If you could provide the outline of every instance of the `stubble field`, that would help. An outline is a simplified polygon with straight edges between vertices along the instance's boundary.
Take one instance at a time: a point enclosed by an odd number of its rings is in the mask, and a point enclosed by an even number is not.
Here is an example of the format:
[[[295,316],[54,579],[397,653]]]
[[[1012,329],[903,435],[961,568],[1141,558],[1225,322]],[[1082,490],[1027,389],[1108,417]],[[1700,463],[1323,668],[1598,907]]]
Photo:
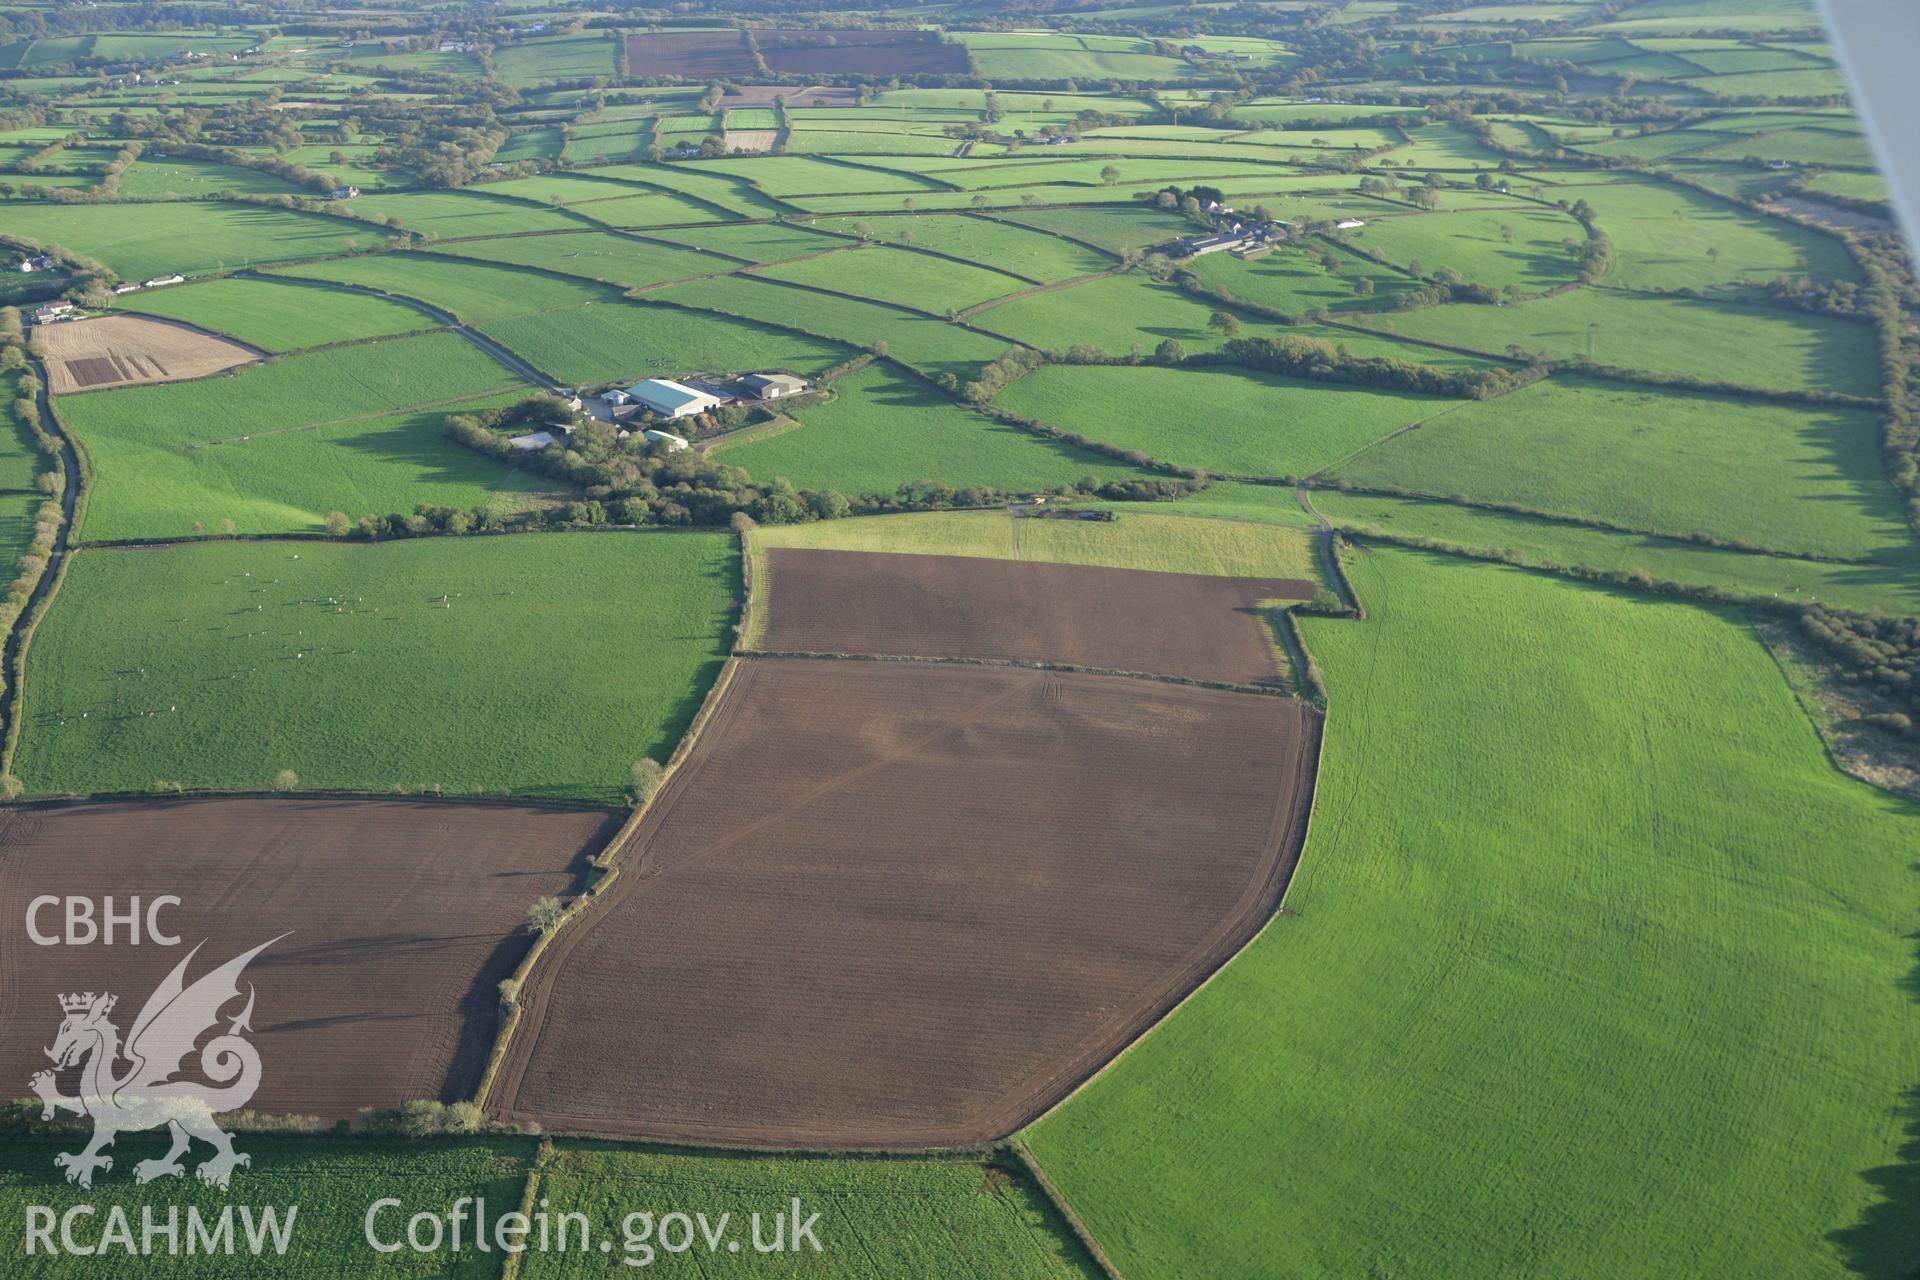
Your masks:
[[[202,377],[254,361],[260,353],[234,342],[184,324],[138,316],[109,316],[37,328],[34,342],[45,360],[51,389],[58,394]]]

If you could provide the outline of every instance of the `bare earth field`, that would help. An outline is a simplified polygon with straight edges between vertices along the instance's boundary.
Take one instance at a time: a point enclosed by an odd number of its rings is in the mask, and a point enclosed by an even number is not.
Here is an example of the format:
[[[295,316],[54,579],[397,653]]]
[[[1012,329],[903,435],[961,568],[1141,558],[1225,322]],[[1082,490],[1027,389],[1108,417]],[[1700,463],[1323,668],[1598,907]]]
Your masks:
[[[944,43],[937,32],[896,29],[840,29],[830,31],[801,29],[754,29],[754,38],[770,70],[782,74],[856,74],[891,75],[921,72],[963,74],[968,68],[964,45]]]
[[[856,104],[856,90],[849,88],[817,85],[801,88],[779,85],[735,85],[725,96],[723,102],[726,107],[771,106],[777,98],[784,97],[789,107],[850,107]]]
[[[197,378],[259,359],[263,353],[236,342],[176,321],[133,315],[114,315],[35,328],[35,342],[47,364],[52,392],[58,394],[135,384]]]
[[[724,144],[730,150],[741,150],[753,152],[770,152],[778,139],[778,130],[736,130],[730,129],[724,132]]]
[[[260,954],[243,976],[258,992],[252,1020],[264,1080],[251,1105],[260,1111],[340,1118],[413,1099],[455,1100],[472,1095],[496,1031],[497,985],[527,952],[526,911],[542,895],[566,895],[582,885],[586,860],[608,840],[619,819],[605,811],[387,801],[213,799],[9,808],[0,817],[0,965],[0,1097],[25,1096],[61,1021],[61,993],[111,991],[120,997],[112,1020],[125,1036],[151,993],[196,944],[205,943],[186,976],[188,981],[281,933],[293,932]],[[29,901],[46,894],[127,901],[171,894],[183,900],[159,917],[179,946],[135,945],[35,946],[23,926]],[[38,916],[41,933],[61,932],[61,910],[53,907]]]
[[[628,35],[626,43],[627,74],[636,76],[679,75],[693,79],[753,75],[754,66],[742,33],[736,30],[686,31]]]
[[[1001,1137],[1031,1120],[1122,1049],[1245,943],[1273,912],[1299,854],[1321,729],[1318,714],[1302,701],[1110,676],[959,665],[744,657],[705,730],[644,818],[620,875],[588,917],[560,933],[523,990],[524,1015],[489,1099],[490,1110],[553,1129],[732,1144],[904,1147],[962,1144]]]
[[[1303,581],[1232,578],[1037,562],[774,547],[767,551],[769,621],[762,648],[778,652],[970,658],[1039,662],[1258,686],[1278,684],[1272,632],[1260,601],[1310,599],[1315,586]]]

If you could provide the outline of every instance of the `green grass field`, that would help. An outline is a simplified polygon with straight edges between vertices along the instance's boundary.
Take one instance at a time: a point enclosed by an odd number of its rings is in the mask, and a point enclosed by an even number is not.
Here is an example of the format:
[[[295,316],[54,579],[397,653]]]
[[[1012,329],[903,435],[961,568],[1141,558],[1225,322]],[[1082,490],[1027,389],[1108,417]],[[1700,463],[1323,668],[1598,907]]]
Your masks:
[[[1139,366],[1046,366],[1021,378],[1000,395],[995,404],[1021,416],[1183,466],[1226,474],[1268,476],[1302,476],[1321,470],[1405,426],[1461,409],[1466,402],[1238,370]]]
[[[88,537],[134,536],[126,532],[101,532],[115,526],[113,491],[125,481],[131,489],[151,479],[142,470],[154,450],[185,451],[200,447],[235,448],[270,442],[274,433],[449,402],[519,385],[521,380],[454,333],[437,333],[286,357],[247,367],[236,374],[172,384],[157,384],[60,397],[55,412],[90,451],[98,440],[104,447],[96,483],[105,494],[99,526],[93,522],[93,509],[80,533]],[[139,449],[121,456],[113,447],[116,442],[134,443]],[[113,462],[124,455],[130,472],[123,478]]]
[[[582,227],[579,221],[565,213],[536,203],[488,194],[484,186],[471,191],[448,191],[369,194],[349,202],[348,209],[354,216],[378,222],[398,218],[407,231],[450,239],[543,230],[560,231]]]
[[[1302,315],[1319,307],[1334,312],[1379,310],[1417,285],[1412,278],[1351,253],[1316,243],[1303,248],[1279,250],[1251,260],[1242,260],[1221,252],[1193,260],[1188,267],[1205,287],[1227,290],[1232,296],[1293,315]],[[1321,259],[1328,253],[1340,263],[1338,272],[1328,272]],[[1357,291],[1355,281],[1366,280],[1365,293]]]
[[[229,336],[267,351],[279,352],[438,327],[440,322],[410,306],[396,301],[267,280],[229,277],[195,284],[139,292],[116,300],[118,309],[176,319]]]
[[[851,496],[867,493],[892,494],[902,483],[936,479],[957,487],[980,486],[1028,491],[1077,482],[1090,475],[1101,479],[1141,475],[1134,467],[1037,436],[960,407],[924,384],[884,365],[874,365],[836,384],[834,400],[796,413],[798,429],[717,449],[714,460],[743,468],[762,481],[784,476],[801,488],[834,489]]]
[[[648,305],[645,301],[602,304],[505,320],[482,326],[482,331],[544,372],[568,383],[628,380],[701,370],[746,371],[765,368],[790,369],[809,376],[848,359],[853,351],[837,343],[796,334],[749,321],[677,307]]]
[[[1789,273],[1805,272],[1818,279],[1856,279],[1858,273],[1838,241],[1777,219],[1768,219],[1684,188],[1641,182],[1613,182],[1566,188],[1566,197],[1587,199],[1595,211],[1595,219],[1614,244],[1614,263],[1602,282],[1625,288],[1666,291],[1688,288],[1707,290],[1731,287],[1743,281],[1762,282]]]
[[[775,262],[819,252],[835,247],[835,242],[819,235],[780,224],[757,223],[732,225],[720,224],[690,228],[672,228],[650,233],[654,238],[755,262]]]
[[[1368,318],[1363,321],[1408,336],[1504,355],[1511,343],[1559,360],[1590,354],[1596,363],[1771,390],[1821,390],[1868,396],[1881,393],[1877,348],[1871,329],[1863,324],[1774,307],[1756,307],[1698,299],[1629,294],[1614,290],[1588,288],[1504,307],[1458,304]]]
[[[256,205],[191,202],[153,205],[76,204],[11,206],[6,210],[7,233],[65,247],[81,255],[94,258],[124,278],[135,281],[175,272],[186,273],[347,253],[355,241],[364,246],[378,242],[379,232],[343,220]]]
[[[687,165],[650,165],[605,166],[595,170],[596,176],[612,177],[680,193],[708,207],[703,220],[720,217],[766,218],[788,210],[788,206],[761,191],[747,179],[752,170],[743,166],[733,165],[720,172],[709,172]]]
[[[90,431],[86,439],[98,475],[106,478],[90,498],[85,533],[92,540],[178,538],[224,531],[229,520],[240,534],[318,533],[332,510],[351,516],[408,514],[420,503],[470,510],[479,506],[503,514],[541,504],[544,495],[576,496],[572,489],[532,471],[505,467],[447,440],[442,432],[447,415],[516,403],[526,390],[406,412],[369,415],[327,425],[265,433],[251,439],[204,444],[152,439],[138,429]]]
[[[1491,401],[1469,403],[1424,427],[1371,449],[1336,469],[1334,477],[1367,486],[1400,485],[1417,492],[1512,504],[1540,511],[1595,518],[1630,529],[1684,535],[1700,532],[1783,551],[1856,559],[1902,555],[1913,541],[1878,458],[1878,425],[1872,411],[1781,404],[1709,395],[1683,395],[1568,377],[1557,377]]]
[[[494,50],[493,61],[500,77],[508,84],[522,86],[549,80],[614,76],[619,71],[620,45],[605,33],[586,32],[576,35],[538,38],[503,46]]]
[[[1000,80],[1181,80],[1197,73],[1197,69],[1175,58],[1156,55],[1146,41],[1130,40],[1119,42],[1118,47],[1094,48],[1068,34],[1019,32],[957,32],[956,37],[966,43],[983,76]]]
[[[301,188],[277,176],[254,169],[208,161],[181,159],[143,159],[124,171],[116,193],[120,198],[203,197],[221,194],[231,190],[246,194],[271,195],[300,193]]]
[[[608,233],[587,232],[582,234],[500,238],[444,245],[444,252],[485,261],[525,266],[606,283],[622,288],[632,288],[737,269],[740,264],[721,257]]]
[[[1877,174],[1830,172],[1817,175],[1807,181],[1805,189],[1815,194],[1829,194],[1850,199],[1883,202],[1888,198],[1885,183]]]
[[[141,550],[93,550],[74,557],[59,599],[34,638],[15,771],[33,793],[143,790],[162,780],[193,788],[262,790],[280,769],[294,769],[304,786],[374,791],[426,787],[617,802],[633,759],[670,753],[723,659],[739,576],[731,538],[719,533],[557,533],[491,537],[442,537],[382,544],[211,542]]]
[[[822,219],[821,226],[843,233],[853,233],[857,223],[864,223],[878,240],[889,244],[910,243],[1047,283],[1104,270],[1113,265],[1112,259],[1094,250],[1064,239],[974,217],[951,215],[898,215],[868,218]]]
[[[350,284],[419,300],[447,312],[466,323],[475,324],[588,303],[617,301],[621,294],[611,288],[583,281],[570,281],[534,272],[413,253],[385,253],[303,265],[286,270],[285,275]]]
[[[1126,355],[1136,347],[1148,355],[1165,339],[1174,339],[1191,351],[1210,349],[1225,339],[1208,325],[1216,305],[1188,294],[1172,284],[1159,282],[1137,272],[1100,278],[1053,291],[1020,297],[974,314],[972,322],[1043,349],[1062,351],[1083,343],[1110,354]],[[1265,328],[1248,321],[1249,333]]]
[[[703,1275],[830,1275],[851,1280],[906,1280],[930,1275],[968,1273],[1008,1280],[1095,1280],[1101,1274],[1024,1171],[961,1159],[852,1159],[828,1157],[683,1154],[567,1142],[541,1171],[540,1191],[554,1211],[585,1212],[595,1237],[615,1241],[614,1258],[627,1258],[634,1274]],[[628,1253],[622,1221],[633,1212],[665,1213],[705,1211],[711,1224],[723,1213],[732,1213],[731,1232],[743,1242],[739,1252],[709,1257],[703,1241],[681,1255],[655,1249],[644,1270],[639,1247]],[[772,1238],[774,1213],[789,1213],[797,1196],[805,1217],[817,1211],[820,1252],[757,1255],[744,1243],[751,1239],[751,1214],[762,1214],[764,1238]],[[527,1280],[586,1280],[610,1274],[607,1254],[572,1252],[527,1255],[520,1274]]]
[[[1443,1258],[1446,1275],[1896,1275],[1920,1239],[1881,1186],[1912,1182],[1900,1102],[1920,1079],[1920,1006],[1903,986],[1914,966],[1913,807],[1839,775],[1768,655],[1737,616],[1417,553],[1374,550],[1353,563],[1367,622],[1304,621],[1331,696],[1312,835],[1282,917],[1197,996],[1028,1136],[1041,1163],[1126,1276],[1425,1275]]]
[[[856,295],[940,315],[965,308],[1032,287],[1030,282],[996,271],[929,254],[885,247],[867,247],[765,267],[758,273],[772,278]]]
[[[703,203],[684,196],[665,192],[637,194],[617,199],[582,203],[570,210],[579,218],[605,227],[646,229],[693,223],[704,224],[722,215]]]
[[[251,1166],[237,1173],[231,1193],[203,1186],[191,1177],[141,1186],[119,1170],[166,1152],[163,1131],[123,1136],[114,1149],[116,1168],[90,1190],[69,1186],[52,1162],[56,1153],[78,1149],[82,1138],[11,1137],[0,1155],[0,1213],[10,1276],[34,1280],[125,1280],[150,1276],[202,1280],[244,1274],[249,1269],[299,1280],[491,1280],[498,1275],[499,1253],[377,1253],[366,1242],[364,1220],[371,1202],[386,1197],[401,1198],[412,1212],[429,1208],[443,1213],[462,1196],[484,1197],[490,1218],[517,1209],[534,1151],[533,1139],[506,1136],[469,1140],[392,1140],[238,1134],[235,1147],[251,1156]],[[75,1219],[80,1242],[99,1242],[113,1206],[126,1211],[138,1242],[144,1206],[164,1225],[171,1206],[180,1207],[181,1256],[167,1257],[165,1235],[157,1237],[159,1257],[130,1256],[124,1249],[106,1248],[91,1256],[26,1254],[26,1206],[43,1205],[59,1213],[82,1204],[98,1206],[94,1217]],[[284,1221],[292,1206],[293,1225],[285,1255],[185,1256],[187,1206],[195,1206],[211,1228],[224,1208],[234,1207],[234,1236],[244,1241],[239,1204],[261,1211],[272,1206]],[[383,1241],[405,1231],[405,1216],[388,1211],[378,1219]]]
[[[1085,208],[1014,210],[1002,215],[1012,222],[1099,246],[1117,255],[1125,249],[1144,247],[1182,235],[1192,228],[1175,214],[1141,207]]]
[[[1584,242],[1585,236],[1579,224],[1566,214],[1519,205],[1510,209],[1453,211],[1369,219],[1365,227],[1349,233],[1360,248],[1402,266],[1417,262],[1430,274],[1445,266],[1458,271],[1466,280],[1502,289],[1512,284],[1527,292],[1542,292],[1576,279],[1576,266],[1563,241]]]
[[[1581,566],[1611,572],[1642,572],[1655,579],[1801,602],[1818,602],[1854,610],[1910,614],[1920,611],[1920,547],[1887,554],[1884,563],[1843,564],[1717,548],[1669,538],[1617,532],[1533,517],[1439,502],[1319,489],[1312,494],[1312,503],[1336,525],[1363,532],[1377,530],[1388,536],[1421,537],[1548,568]]]
[[[974,377],[980,366],[1006,353],[1008,342],[936,319],[882,305],[847,299],[744,276],[725,276],[669,287],[658,292],[660,298],[743,317],[760,319],[864,348],[884,341],[894,357],[930,375],[948,371],[965,380]]]

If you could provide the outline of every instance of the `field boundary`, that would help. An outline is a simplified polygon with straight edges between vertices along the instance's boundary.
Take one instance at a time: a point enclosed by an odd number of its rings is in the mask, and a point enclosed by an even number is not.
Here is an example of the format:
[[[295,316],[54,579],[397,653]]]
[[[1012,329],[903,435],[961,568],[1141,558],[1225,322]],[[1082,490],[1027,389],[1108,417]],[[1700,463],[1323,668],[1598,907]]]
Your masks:
[[[1265,920],[1239,947],[1132,1039],[1120,1048],[1103,1064],[1056,1101],[1021,1127],[1022,1131],[1029,1130],[1066,1106],[1124,1060],[1126,1056],[1179,1013],[1185,1005],[1196,998],[1236,959],[1258,943],[1280,918],[1288,914],[1287,902],[1311,839],[1312,822],[1319,796],[1318,780],[1325,728],[1329,713],[1316,708],[1313,721],[1311,780],[1299,824],[1299,839],[1275,904]],[[1061,1196],[1062,1205],[1070,1204]]]
[[[557,1153],[551,1138],[542,1138],[528,1163],[527,1174],[518,1212],[531,1221],[537,1202],[539,1189],[549,1163],[555,1159]],[[518,1280],[526,1250],[505,1254],[498,1280]]]
[[[1114,677],[1257,696],[1291,699],[1295,696],[1291,690],[1278,686],[1263,686],[1048,661],[931,655],[901,655],[795,650],[767,650],[743,648],[736,655],[743,658],[759,658],[965,666],[1042,671]]]
[[[60,442],[61,502],[62,516],[48,559],[32,589],[27,602],[5,639],[6,666],[0,674],[0,720],[4,720],[4,741],[0,743],[0,781],[10,778],[21,729],[27,651],[39,624],[57,596],[74,553],[73,538],[91,470],[90,460],[83,461],[77,442],[54,411],[43,361],[31,357],[28,368],[34,373],[38,387],[34,402],[40,428]]]
[[[1573,513],[1553,512],[1489,500],[1456,498],[1427,492],[1360,485],[1342,485],[1334,482],[1314,483],[1304,481],[1297,487],[1304,493],[1315,489],[1490,512],[1615,534],[1654,538],[1724,552],[1822,564],[1862,567],[1876,563],[1868,557],[1853,559],[1732,541],[1709,541],[1675,532],[1623,525],[1600,518]],[[1317,513],[1307,501],[1307,510]]]
[[[1021,1139],[1017,1134],[1006,1141],[1005,1148],[1019,1162],[1052,1205],[1074,1236],[1109,1280],[1125,1280],[1124,1276]]]
[[[472,1100],[484,1109],[490,1109],[489,1099],[514,1043],[513,1034],[526,1014],[526,987],[541,956],[553,941],[589,911],[618,879],[622,869],[619,859],[692,751],[692,747],[732,683],[738,664],[737,656],[729,655],[667,763],[652,798],[634,805],[631,813],[590,863],[601,872],[568,907],[552,928],[537,933],[528,953],[505,982],[513,984],[512,1003],[501,1010],[497,1032]]]

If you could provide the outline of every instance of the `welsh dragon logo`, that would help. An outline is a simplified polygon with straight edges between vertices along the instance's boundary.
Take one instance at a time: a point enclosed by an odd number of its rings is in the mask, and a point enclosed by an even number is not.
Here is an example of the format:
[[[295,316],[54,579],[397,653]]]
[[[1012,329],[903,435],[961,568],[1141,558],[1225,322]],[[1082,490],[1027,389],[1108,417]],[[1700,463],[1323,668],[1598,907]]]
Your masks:
[[[187,986],[184,975],[200,947],[196,946],[149,997],[122,1044],[119,1029],[108,1019],[118,1001],[116,995],[87,993],[60,996],[63,1019],[54,1045],[45,1051],[56,1068],[36,1074],[29,1085],[43,1103],[43,1120],[63,1110],[92,1118],[96,1129],[84,1150],[54,1157],[69,1182],[90,1188],[96,1171],[111,1171],[112,1158],[101,1153],[122,1133],[167,1126],[173,1145],[163,1158],[141,1161],[134,1169],[137,1183],[185,1175],[182,1159],[195,1138],[215,1148],[215,1154],[196,1167],[201,1182],[226,1190],[234,1168],[250,1165],[250,1157],[233,1149],[233,1138],[216,1124],[213,1116],[243,1107],[257,1090],[262,1073],[259,1052],[247,1039],[255,996],[249,983],[245,1008],[199,1050],[199,1068],[211,1084],[175,1078],[205,1032],[218,1026],[221,1009],[240,995],[239,978],[249,962],[284,934],[246,952]],[[60,1095],[55,1072],[82,1065],[78,1096]]]

